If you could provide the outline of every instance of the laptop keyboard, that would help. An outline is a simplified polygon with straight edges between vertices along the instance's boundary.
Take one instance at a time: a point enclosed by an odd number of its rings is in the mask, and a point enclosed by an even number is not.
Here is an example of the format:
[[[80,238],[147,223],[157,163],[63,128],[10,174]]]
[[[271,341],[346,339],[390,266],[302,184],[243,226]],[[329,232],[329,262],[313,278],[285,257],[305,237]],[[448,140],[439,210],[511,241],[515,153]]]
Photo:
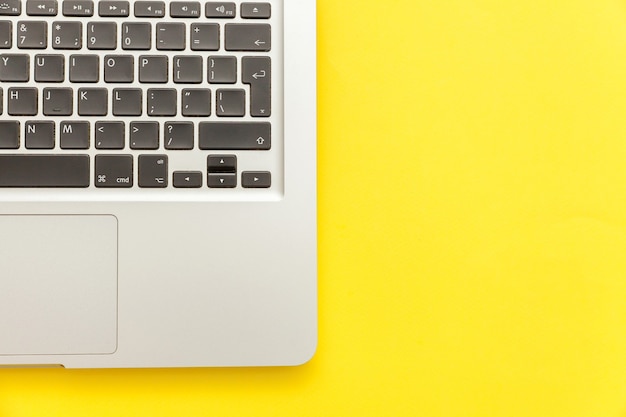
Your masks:
[[[280,135],[272,103],[280,104],[280,90],[275,86],[276,48],[273,44],[280,40],[280,26],[275,22],[280,3],[274,2],[211,2],[0,0],[0,188],[89,188],[103,192],[107,189],[130,190],[202,190],[209,193],[213,189],[270,189],[280,173]]]

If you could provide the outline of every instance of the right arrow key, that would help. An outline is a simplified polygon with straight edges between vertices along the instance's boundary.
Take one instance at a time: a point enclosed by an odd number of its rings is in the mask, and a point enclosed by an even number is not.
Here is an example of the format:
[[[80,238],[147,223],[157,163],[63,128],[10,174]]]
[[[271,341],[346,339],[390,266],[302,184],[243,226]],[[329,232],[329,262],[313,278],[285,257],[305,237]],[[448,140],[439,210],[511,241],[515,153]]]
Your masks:
[[[271,188],[271,173],[264,171],[247,171],[242,173],[242,186],[245,188]]]

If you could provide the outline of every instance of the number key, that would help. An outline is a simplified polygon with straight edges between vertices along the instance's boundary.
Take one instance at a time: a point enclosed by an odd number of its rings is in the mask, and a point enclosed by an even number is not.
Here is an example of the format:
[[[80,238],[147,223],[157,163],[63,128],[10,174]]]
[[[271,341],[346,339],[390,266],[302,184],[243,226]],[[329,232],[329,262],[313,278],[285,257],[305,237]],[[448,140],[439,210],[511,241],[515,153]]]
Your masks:
[[[93,23],[88,23],[87,33],[88,35],[88,49],[97,50],[114,50],[117,46],[117,25],[113,22],[97,22]]]
[[[123,49],[130,50],[147,50],[151,49],[151,23],[123,23],[122,29]]]
[[[53,49],[82,49],[82,23],[73,21],[72,22],[66,21],[57,21],[53,23],[52,37],[53,35]]]
[[[42,21],[20,21],[18,24],[18,47],[21,49],[45,49],[47,46],[47,23]]]

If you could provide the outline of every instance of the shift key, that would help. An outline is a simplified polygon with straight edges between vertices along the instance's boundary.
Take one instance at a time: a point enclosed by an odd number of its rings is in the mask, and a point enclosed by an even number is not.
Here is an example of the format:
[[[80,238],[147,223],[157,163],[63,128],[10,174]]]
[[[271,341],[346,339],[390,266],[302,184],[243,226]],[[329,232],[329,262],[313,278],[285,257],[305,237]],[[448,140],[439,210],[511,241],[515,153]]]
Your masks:
[[[227,24],[225,27],[225,49],[229,51],[254,51],[267,52],[271,50],[271,26],[268,24]]]
[[[270,123],[264,122],[203,122],[199,124],[199,148],[203,150],[267,150],[271,149],[271,127]]]

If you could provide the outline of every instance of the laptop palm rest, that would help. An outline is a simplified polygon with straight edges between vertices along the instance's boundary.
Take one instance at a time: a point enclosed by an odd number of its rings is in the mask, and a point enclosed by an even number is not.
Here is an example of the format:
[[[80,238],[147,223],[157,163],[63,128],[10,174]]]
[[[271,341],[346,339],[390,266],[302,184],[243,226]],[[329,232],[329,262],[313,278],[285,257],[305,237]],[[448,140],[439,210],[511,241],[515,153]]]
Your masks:
[[[117,349],[117,220],[114,216],[60,215],[33,216],[29,215],[0,215],[0,316],[0,355],[12,355],[111,354]]]

